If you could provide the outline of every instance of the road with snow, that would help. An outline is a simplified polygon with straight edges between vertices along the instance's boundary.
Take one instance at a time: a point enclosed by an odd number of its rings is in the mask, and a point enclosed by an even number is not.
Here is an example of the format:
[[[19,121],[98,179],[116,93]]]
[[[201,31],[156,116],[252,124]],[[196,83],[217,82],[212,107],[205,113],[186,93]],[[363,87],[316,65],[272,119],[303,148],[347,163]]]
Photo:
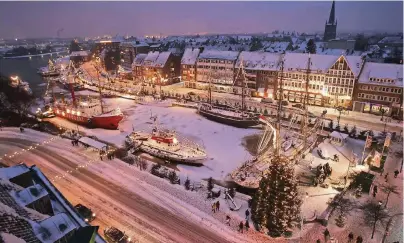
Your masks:
[[[88,167],[76,169],[80,165],[84,166],[86,161],[93,159],[96,154],[81,147],[72,147],[68,139],[57,139],[59,140],[17,156],[11,159],[7,158],[2,162],[11,165],[23,162],[30,166],[36,164],[50,179],[54,179],[56,175],[62,176],[67,171],[73,171],[64,178],[57,180],[53,183],[66,197],[73,204],[82,203],[93,209],[97,214],[97,218],[92,224],[101,226],[101,230],[111,225],[126,231],[134,239],[138,239],[142,242],[246,242],[233,231],[227,230],[223,233],[219,232],[212,227],[207,227],[197,219],[190,216],[186,217],[181,209],[175,209],[174,205],[163,206],[152,197],[159,196],[139,193],[134,192],[143,188],[146,192],[159,194],[157,188],[148,188],[145,183],[135,178],[135,174],[129,173],[122,163],[117,166],[110,164],[116,161],[100,161]],[[49,138],[50,135],[28,130],[22,134],[18,132],[16,128],[5,128],[0,133],[0,153],[3,154],[21,150]],[[207,221],[211,224],[214,220],[207,217]],[[109,174],[108,170],[113,171],[116,167],[114,174]]]

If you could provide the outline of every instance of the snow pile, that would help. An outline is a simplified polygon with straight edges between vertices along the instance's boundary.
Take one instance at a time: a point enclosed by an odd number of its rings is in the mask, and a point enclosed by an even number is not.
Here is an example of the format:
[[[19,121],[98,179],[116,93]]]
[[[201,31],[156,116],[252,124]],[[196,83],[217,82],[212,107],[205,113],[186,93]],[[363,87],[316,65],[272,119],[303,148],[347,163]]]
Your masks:
[[[14,209],[6,205],[1,202],[0,203],[0,215],[2,216],[6,215],[10,215],[16,217],[18,217],[23,218],[19,216]]]
[[[4,243],[26,243],[26,241],[22,240],[22,239],[15,236],[14,235],[2,232],[0,234],[0,238],[2,239]]]
[[[10,179],[25,173],[29,172],[29,169],[25,166],[27,165],[22,164],[21,165],[17,165],[12,167],[0,168],[0,177],[6,179]]]
[[[40,213],[37,211],[27,207],[25,207],[24,210],[27,211],[28,214],[30,219],[34,220],[35,221],[41,221],[46,219],[50,217],[51,216]]]
[[[15,194],[16,195],[15,200],[19,202],[20,204],[25,206],[30,204],[47,195],[48,195],[48,192],[39,184],[35,184],[35,185],[28,187],[23,190],[20,191]]]
[[[1,185],[7,189],[8,190],[12,190],[19,191],[24,190],[24,188],[16,184],[12,183],[8,180],[6,179],[0,178],[0,185]]]
[[[54,242],[58,240],[76,228],[76,226],[71,220],[64,212],[59,214],[55,215],[44,220],[38,223],[38,226],[35,222],[30,222],[34,229],[34,231],[38,238],[44,241],[50,242]]]

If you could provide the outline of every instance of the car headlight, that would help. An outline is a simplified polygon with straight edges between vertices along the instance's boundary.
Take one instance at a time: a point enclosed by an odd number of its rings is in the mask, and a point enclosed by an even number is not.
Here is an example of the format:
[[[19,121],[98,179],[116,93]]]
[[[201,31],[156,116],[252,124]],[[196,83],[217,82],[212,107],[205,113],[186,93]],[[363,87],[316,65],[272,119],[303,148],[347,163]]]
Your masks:
[[[88,222],[88,219],[86,217],[85,222]]]
[[[94,217],[97,215],[94,213],[91,215]]]

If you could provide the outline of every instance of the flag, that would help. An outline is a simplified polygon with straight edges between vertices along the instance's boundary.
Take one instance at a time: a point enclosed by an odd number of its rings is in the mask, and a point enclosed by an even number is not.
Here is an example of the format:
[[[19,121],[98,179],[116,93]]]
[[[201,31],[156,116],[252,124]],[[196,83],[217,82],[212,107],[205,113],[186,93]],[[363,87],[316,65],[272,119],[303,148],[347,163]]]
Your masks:
[[[367,136],[365,146],[365,148],[367,148],[371,147],[372,141],[372,137],[371,136]]]
[[[384,147],[389,147],[391,140],[391,134],[389,134],[391,133],[387,134],[384,144]]]
[[[380,153],[376,151],[375,150],[375,154],[373,160],[373,166],[378,167],[379,169],[380,165],[381,157],[381,153]]]

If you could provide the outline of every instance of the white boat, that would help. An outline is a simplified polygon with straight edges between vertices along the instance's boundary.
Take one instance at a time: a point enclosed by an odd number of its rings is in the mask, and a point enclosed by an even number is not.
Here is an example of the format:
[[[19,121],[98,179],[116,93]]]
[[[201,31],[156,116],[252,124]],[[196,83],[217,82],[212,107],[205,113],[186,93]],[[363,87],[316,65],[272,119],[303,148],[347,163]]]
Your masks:
[[[144,133],[140,132],[134,132],[127,137],[127,141],[134,146],[134,148],[142,151],[159,158],[175,162],[191,164],[198,165],[202,165],[204,161],[207,157],[206,153],[203,148],[197,145],[190,145],[183,142],[178,141],[174,131],[165,130],[161,130],[155,125],[153,129],[151,134]]]

